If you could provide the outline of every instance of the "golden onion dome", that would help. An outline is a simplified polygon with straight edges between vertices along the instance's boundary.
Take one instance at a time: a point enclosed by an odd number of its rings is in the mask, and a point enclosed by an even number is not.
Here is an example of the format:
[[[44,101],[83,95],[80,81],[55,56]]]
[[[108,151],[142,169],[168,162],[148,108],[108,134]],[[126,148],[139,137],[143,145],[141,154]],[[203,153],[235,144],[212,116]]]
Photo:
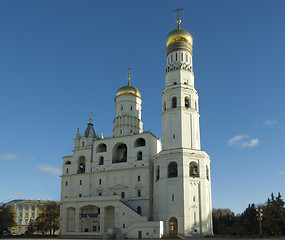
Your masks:
[[[116,96],[122,95],[125,94],[131,94],[141,98],[141,94],[139,90],[136,88],[130,85],[126,85],[128,86],[120,87],[122,88],[118,89]]]
[[[192,46],[193,46],[193,39],[191,35],[188,31],[187,31],[183,29],[179,28],[174,30],[169,33],[166,39],[166,46],[167,46],[172,43],[178,41],[182,41],[186,42]]]

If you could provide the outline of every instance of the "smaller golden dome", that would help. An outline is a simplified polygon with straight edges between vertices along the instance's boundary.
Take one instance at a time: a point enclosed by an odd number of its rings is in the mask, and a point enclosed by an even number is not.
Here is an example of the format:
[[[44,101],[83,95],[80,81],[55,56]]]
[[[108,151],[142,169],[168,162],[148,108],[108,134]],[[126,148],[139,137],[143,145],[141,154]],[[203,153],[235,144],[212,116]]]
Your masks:
[[[141,94],[139,90],[136,88],[130,85],[126,85],[128,86],[120,87],[122,88],[118,89],[116,96],[122,95],[125,94],[131,94],[141,98]]]
[[[171,43],[178,41],[182,41],[186,42],[192,46],[193,46],[193,39],[190,33],[188,31],[179,28],[174,30],[169,33],[166,39],[166,46],[167,46]]]

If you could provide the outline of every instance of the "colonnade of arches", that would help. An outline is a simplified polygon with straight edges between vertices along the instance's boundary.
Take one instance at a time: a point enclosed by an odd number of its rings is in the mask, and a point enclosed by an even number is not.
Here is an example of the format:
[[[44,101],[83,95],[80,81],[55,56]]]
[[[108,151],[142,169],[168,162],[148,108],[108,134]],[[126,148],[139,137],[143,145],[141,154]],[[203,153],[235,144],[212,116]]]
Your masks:
[[[115,229],[115,206],[105,206],[101,211],[101,208],[95,205],[87,205],[77,209],[73,207],[68,207],[66,210],[66,227],[65,231],[70,233],[74,232],[83,233],[92,233],[97,234],[95,233],[101,234],[102,232],[106,232],[110,229]],[[104,215],[102,223],[102,214]]]
[[[184,99],[184,107],[187,108],[191,108],[191,100],[190,96],[186,96]],[[171,108],[177,108],[177,100],[176,96],[173,96],[171,100]],[[197,101],[194,101],[194,108],[197,112],[198,110],[198,108]],[[166,102],[165,100],[163,104],[163,109],[165,110],[167,109]],[[176,85],[175,83],[174,85]]]
[[[170,178],[177,177],[178,175],[178,167],[176,162],[173,161],[168,164],[167,173],[167,177]],[[200,172],[198,164],[196,161],[192,161],[189,165],[189,176],[192,177],[200,177]],[[155,175],[155,179],[157,182],[160,178],[160,167],[159,164],[156,168]],[[208,181],[209,179],[209,168],[206,164],[206,177]]]
[[[127,162],[128,156],[128,148],[126,144],[121,142],[114,145],[112,149],[112,162],[113,164],[118,163]],[[108,151],[107,145],[104,143],[100,143],[96,148],[96,155],[98,152],[98,165],[104,165],[105,158],[104,157],[104,153]],[[78,158],[77,167],[77,172],[78,174],[85,173],[86,171],[86,161],[87,161],[85,156],[81,156]],[[146,140],[143,138],[137,138],[134,143],[134,148],[147,146],[146,145]],[[141,161],[139,160],[143,160],[143,152],[139,150],[138,152],[137,150],[136,160]],[[66,161],[64,165],[70,165],[71,163],[70,161]],[[66,169],[66,173],[68,173],[68,169]]]

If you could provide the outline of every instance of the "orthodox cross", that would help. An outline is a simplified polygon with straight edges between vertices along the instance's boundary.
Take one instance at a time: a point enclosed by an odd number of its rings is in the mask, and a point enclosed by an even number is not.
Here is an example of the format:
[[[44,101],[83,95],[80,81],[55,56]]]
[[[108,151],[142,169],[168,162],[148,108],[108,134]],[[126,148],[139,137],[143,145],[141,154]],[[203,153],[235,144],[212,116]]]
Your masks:
[[[180,8],[176,8],[178,9],[174,10],[174,12],[178,12],[177,22],[178,24],[178,29],[180,29],[180,24],[181,22],[179,12],[180,14],[180,11],[184,10]]]
[[[130,86],[130,72],[132,68],[130,67],[127,69],[128,73],[128,86]]]

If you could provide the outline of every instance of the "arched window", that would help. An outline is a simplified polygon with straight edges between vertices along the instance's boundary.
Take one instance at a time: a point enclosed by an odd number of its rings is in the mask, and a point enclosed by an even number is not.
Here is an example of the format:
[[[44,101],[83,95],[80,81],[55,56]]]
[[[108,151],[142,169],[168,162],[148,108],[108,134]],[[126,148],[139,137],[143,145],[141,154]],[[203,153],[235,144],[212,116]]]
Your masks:
[[[168,178],[177,177],[177,163],[175,162],[170,162],[168,166]]]
[[[113,152],[113,156],[112,163],[116,163],[127,162],[127,145],[122,143],[123,144],[117,144],[114,148]]]
[[[166,101],[164,101],[163,105],[163,109],[166,110]]]
[[[209,179],[209,169],[207,165],[206,166],[206,177],[208,181]]]
[[[177,106],[177,101],[176,97],[173,97],[172,100],[172,108],[176,108]]]
[[[189,169],[189,173],[190,177],[199,177],[199,171],[197,162],[194,162],[194,161],[190,163]]]
[[[78,173],[85,173],[86,162],[86,158],[84,156],[80,156],[78,160]]]
[[[99,165],[103,165],[104,163],[104,157],[102,156],[100,156],[99,161]]]
[[[157,166],[156,171],[156,178],[155,178],[157,182],[159,180],[160,176],[160,170],[159,166]]]
[[[141,214],[141,206],[138,206],[137,209],[137,213],[140,214]]]
[[[183,62],[183,53],[181,53],[181,59]]]
[[[190,100],[188,96],[186,97],[185,98],[185,107],[188,108],[190,107]]]
[[[137,153],[137,160],[142,160],[142,152],[141,151]]]
[[[177,52],[176,55],[176,62],[178,60],[177,57]]]
[[[72,163],[70,161],[66,161],[65,164],[66,165],[68,165]]]
[[[146,142],[144,138],[140,138],[136,139],[136,140],[134,144],[134,147],[141,147],[146,145]]]
[[[103,144],[99,144],[96,149],[97,154],[98,153],[102,152],[106,152],[107,151],[107,147],[106,144],[102,143]]]

